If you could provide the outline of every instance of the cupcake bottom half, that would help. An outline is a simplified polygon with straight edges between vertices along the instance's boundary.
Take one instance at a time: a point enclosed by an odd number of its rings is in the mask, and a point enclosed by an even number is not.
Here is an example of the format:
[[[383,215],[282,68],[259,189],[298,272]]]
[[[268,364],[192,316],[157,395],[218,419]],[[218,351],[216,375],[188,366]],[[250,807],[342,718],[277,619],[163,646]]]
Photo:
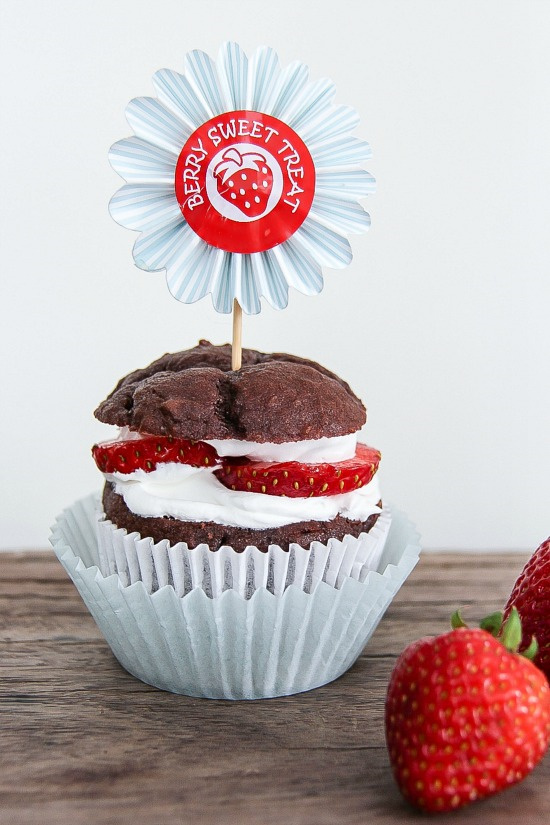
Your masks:
[[[112,484],[106,482],[102,498],[105,515],[110,521],[130,532],[136,532],[143,536],[151,537],[155,542],[167,540],[172,544],[184,541],[190,547],[195,547],[200,544],[208,544],[212,550],[228,544],[237,552],[241,552],[251,545],[263,550],[274,544],[287,549],[289,544],[295,542],[304,547],[313,542],[325,543],[331,538],[341,540],[348,535],[356,537],[363,533],[368,533],[376,523],[380,514],[373,514],[365,521],[350,520],[340,515],[329,521],[310,521],[288,524],[281,527],[271,528],[265,530],[226,526],[212,522],[186,522],[167,517],[146,517],[134,514],[127,506],[123,497],[115,492]]]
[[[328,683],[343,674],[356,660],[400,587],[417,563],[420,549],[415,528],[404,515],[395,512],[386,523],[383,547],[375,569],[365,569],[359,578],[342,574],[331,584],[321,574],[303,578],[295,572],[302,562],[311,565],[322,545],[314,543],[307,551],[297,546],[294,555],[277,548],[288,567],[284,587],[270,590],[269,554],[252,547],[238,554],[230,546],[213,553],[186,551],[196,566],[197,582],[182,596],[178,594],[177,582],[156,582],[156,587],[148,588],[142,577],[128,584],[119,573],[102,574],[98,526],[123,536],[139,549],[141,541],[149,545],[146,556],[154,555],[156,547],[169,555],[180,550],[131,535],[98,518],[97,498],[91,495],[64,511],[53,528],[51,542],[58,557],[69,574],[120,664],[137,678],[160,689],[199,697],[223,699],[260,699],[303,692]],[[252,589],[219,585],[209,595],[199,579],[204,560],[219,559],[220,570],[226,570],[231,552],[237,559],[235,569],[245,582],[255,558],[264,560],[265,578]],[[328,560],[336,547],[335,540],[327,544]],[[371,533],[381,530],[384,512]]]

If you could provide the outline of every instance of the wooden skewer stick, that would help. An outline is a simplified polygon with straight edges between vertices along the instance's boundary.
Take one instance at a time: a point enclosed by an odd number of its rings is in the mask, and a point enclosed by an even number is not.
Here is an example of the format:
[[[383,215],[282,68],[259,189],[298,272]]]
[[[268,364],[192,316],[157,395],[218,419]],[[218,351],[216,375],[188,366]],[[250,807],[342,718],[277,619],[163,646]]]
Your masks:
[[[242,360],[242,309],[237,299],[234,299],[233,308],[233,324],[232,347],[232,370],[238,370],[241,368]]]

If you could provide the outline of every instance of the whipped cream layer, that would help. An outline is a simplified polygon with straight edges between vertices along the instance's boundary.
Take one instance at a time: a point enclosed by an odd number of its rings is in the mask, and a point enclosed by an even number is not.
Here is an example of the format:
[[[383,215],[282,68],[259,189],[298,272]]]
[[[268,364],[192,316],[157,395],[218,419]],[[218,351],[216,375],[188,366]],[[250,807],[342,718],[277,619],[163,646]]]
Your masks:
[[[225,487],[217,478],[211,469],[196,468],[183,464],[167,463],[158,466],[154,471],[148,473],[138,470],[130,474],[113,473],[106,476],[114,485],[116,493],[122,496],[128,508],[135,514],[146,517],[160,517],[169,516],[180,520],[198,522],[209,521],[228,526],[256,529],[273,528],[303,521],[328,521],[340,515],[353,520],[366,521],[369,516],[382,511],[377,506],[381,496],[376,475],[369,484],[351,492],[330,496],[306,498],[294,498],[249,492],[234,491]]]
[[[268,442],[262,443],[229,439],[223,440],[210,440],[206,442],[215,448],[220,456],[244,456],[252,460],[280,462],[295,461],[314,464],[339,462],[351,458],[355,455],[357,444],[357,432],[338,437],[325,437],[318,439],[293,442],[276,443]]]

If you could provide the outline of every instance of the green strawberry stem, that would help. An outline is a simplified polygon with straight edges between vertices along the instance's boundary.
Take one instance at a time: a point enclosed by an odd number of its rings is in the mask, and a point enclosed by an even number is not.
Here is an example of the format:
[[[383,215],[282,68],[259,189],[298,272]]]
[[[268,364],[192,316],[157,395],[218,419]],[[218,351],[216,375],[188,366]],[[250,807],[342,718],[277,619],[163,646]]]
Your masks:
[[[457,629],[463,627],[468,627],[468,625],[464,622],[460,613],[460,610],[456,610],[451,617],[451,625],[452,629]]]
[[[512,652],[518,652],[522,637],[521,620],[518,612],[516,608],[512,608],[509,617],[503,625],[500,633],[498,637],[506,648],[507,649]]]
[[[535,659],[539,650],[539,646],[536,637],[532,635],[531,641],[528,647],[523,651],[521,655],[531,661]]]
[[[495,637],[498,637],[502,627],[503,617],[503,611],[498,611],[491,614],[484,618],[480,623],[480,627],[490,633]]]
[[[505,648],[510,652],[519,654],[519,649],[522,639],[521,619],[516,607],[513,606],[507,619],[503,624],[503,611],[497,611],[484,618],[480,623],[480,628],[488,632],[502,643]],[[520,655],[532,661],[538,652],[538,644],[534,635],[529,645]],[[468,626],[463,620],[459,609],[451,615],[451,629],[467,628]]]

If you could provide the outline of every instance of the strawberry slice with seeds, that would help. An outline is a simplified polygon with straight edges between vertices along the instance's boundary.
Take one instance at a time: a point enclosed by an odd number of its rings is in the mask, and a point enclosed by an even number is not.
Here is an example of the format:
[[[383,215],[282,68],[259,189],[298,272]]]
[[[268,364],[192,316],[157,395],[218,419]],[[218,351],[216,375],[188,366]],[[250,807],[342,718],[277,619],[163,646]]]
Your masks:
[[[215,449],[210,445],[200,441],[194,441],[168,436],[146,436],[139,439],[122,440],[97,444],[92,448],[92,455],[99,469],[104,473],[112,473],[116,472],[128,474],[140,469],[151,473],[160,463],[176,463],[185,464],[196,467],[207,467],[215,466],[221,462]]]
[[[369,483],[377,471],[381,456],[380,452],[366,445],[358,444],[355,456],[342,462],[318,464],[294,462],[279,463],[251,461],[244,458],[224,458],[222,468],[216,470],[217,477],[227,487],[234,490],[262,493],[270,495],[294,497],[310,497],[329,496],[353,491]]]

